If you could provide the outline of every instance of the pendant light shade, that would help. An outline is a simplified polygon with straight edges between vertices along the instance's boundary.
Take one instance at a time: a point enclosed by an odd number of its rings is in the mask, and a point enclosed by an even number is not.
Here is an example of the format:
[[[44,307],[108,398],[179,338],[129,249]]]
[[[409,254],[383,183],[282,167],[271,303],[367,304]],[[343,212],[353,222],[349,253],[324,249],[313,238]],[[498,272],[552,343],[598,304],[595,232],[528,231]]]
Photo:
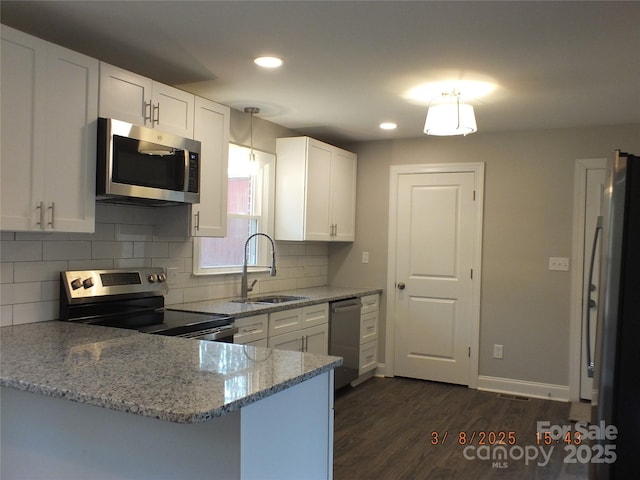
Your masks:
[[[442,136],[466,135],[477,131],[477,127],[473,107],[465,103],[461,100],[459,92],[454,91],[450,93],[444,93],[439,97],[433,100],[430,105],[428,110],[424,130],[424,134]]]

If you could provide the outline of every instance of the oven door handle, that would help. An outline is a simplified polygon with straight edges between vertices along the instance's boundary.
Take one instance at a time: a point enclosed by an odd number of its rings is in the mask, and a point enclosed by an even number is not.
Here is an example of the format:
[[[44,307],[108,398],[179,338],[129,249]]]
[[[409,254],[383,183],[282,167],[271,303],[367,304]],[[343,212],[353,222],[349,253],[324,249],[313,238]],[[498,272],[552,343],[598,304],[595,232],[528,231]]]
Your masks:
[[[191,332],[186,334],[178,335],[179,337],[210,341],[217,341],[234,336],[238,332],[238,328],[232,325],[230,326],[221,327],[211,330]]]

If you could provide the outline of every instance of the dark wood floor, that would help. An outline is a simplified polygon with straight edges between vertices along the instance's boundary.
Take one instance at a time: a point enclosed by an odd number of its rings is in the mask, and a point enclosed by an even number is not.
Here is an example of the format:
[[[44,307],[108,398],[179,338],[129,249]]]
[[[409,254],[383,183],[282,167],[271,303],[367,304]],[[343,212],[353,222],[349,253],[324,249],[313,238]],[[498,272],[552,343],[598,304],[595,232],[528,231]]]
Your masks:
[[[354,388],[342,389],[336,393],[335,407],[334,480],[373,479],[379,480],[418,479],[587,479],[587,467],[579,463],[571,464],[563,463],[567,453],[562,444],[556,445],[550,454],[548,446],[544,447],[550,460],[547,465],[537,465],[544,461],[536,442],[536,421],[546,421],[553,425],[568,425],[569,403],[535,399],[502,398],[495,393],[483,392],[460,386],[395,377],[397,378],[374,378]],[[514,432],[516,445],[505,444],[508,457],[504,460],[481,459],[484,455],[499,451],[489,445],[494,440],[490,432]],[[528,462],[519,456],[528,450],[531,456],[535,449],[539,457]],[[463,445],[463,439],[459,437],[460,431],[467,434],[467,445]],[[439,432],[438,444],[434,445],[432,432]],[[481,449],[478,442],[484,438],[486,445]],[[464,451],[476,431],[471,447]],[[448,435],[442,445],[444,432]]]

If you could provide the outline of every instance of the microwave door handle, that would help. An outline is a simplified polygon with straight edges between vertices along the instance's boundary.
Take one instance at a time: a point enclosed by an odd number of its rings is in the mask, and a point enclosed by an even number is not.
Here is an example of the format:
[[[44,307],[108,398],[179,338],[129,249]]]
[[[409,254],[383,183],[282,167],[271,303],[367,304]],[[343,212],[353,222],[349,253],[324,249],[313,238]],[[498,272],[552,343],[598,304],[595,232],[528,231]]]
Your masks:
[[[183,172],[184,177],[183,187],[183,191],[188,193],[189,189],[189,168],[190,164],[189,157],[189,151],[185,148],[186,149],[182,150],[183,154],[183,168],[184,166]]]

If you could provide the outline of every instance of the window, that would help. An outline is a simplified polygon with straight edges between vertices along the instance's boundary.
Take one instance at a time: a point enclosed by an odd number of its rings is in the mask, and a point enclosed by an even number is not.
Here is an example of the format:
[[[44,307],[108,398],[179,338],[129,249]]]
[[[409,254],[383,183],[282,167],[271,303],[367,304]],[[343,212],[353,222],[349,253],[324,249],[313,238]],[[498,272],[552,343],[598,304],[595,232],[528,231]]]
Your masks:
[[[261,232],[273,235],[273,216],[275,173],[275,155],[254,150],[254,161],[250,157],[251,149],[230,143],[229,147],[227,209],[227,236],[223,238],[194,238],[194,274],[214,274],[239,273],[242,268],[245,242],[248,236],[254,233]],[[254,241],[249,243],[248,254],[248,264],[251,271],[260,271],[270,262],[268,242]]]

